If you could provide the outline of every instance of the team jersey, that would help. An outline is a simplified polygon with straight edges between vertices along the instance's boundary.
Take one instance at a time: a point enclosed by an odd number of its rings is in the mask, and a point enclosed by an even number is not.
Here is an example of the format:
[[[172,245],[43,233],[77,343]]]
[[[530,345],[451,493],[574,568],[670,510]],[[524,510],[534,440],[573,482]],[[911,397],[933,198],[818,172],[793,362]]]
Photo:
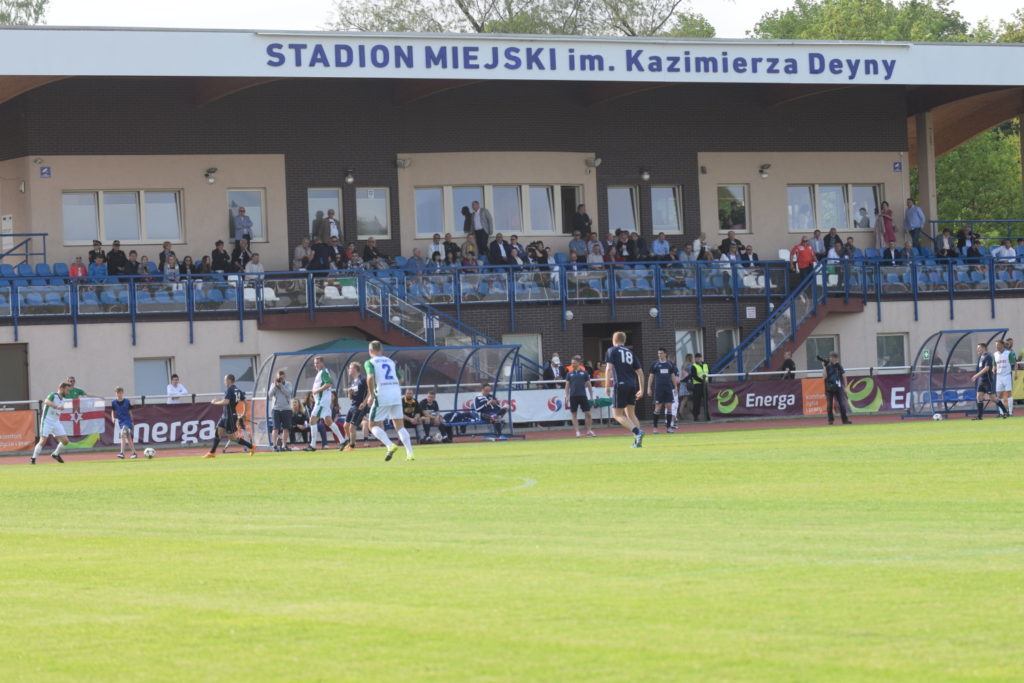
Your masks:
[[[111,401],[111,406],[118,422],[122,425],[126,425],[132,423],[131,410],[131,404],[129,399],[125,398],[120,400],[115,399]]]
[[[402,401],[402,393],[394,362],[383,355],[369,358],[363,365],[368,376],[372,375],[375,379],[374,388],[374,403],[379,406],[389,406],[400,405]]]
[[[654,379],[654,390],[673,390],[675,387],[674,378],[678,376],[678,370],[673,362],[667,360],[665,361],[657,361],[652,364],[650,371]]]
[[[987,371],[979,378],[982,382],[987,380],[991,374],[994,366],[992,355],[986,352],[979,357],[976,368],[976,372]]]
[[[312,389],[318,403],[330,404],[333,392],[333,379],[330,372],[326,367],[317,372],[313,382]],[[319,394],[314,392],[326,386]]]
[[[353,406],[360,406],[366,398],[368,390],[367,382],[363,375],[358,375],[356,379],[352,381],[349,386],[348,393]]]
[[[419,403],[417,402],[415,398],[407,398],[403,396],[402,403],[403,413],[408,417],[413,418],[423,414]]]
[[[993,356],[997,376],[1004,377],[1011,377],[1012,373],[1012,366],[1010,360],[1010,352],[1005,350],[1001,352],[996,351]]]
[[[63,399],[56,391],[46,396],[45,400],[53,403],[59,408],[54,408],[44,403],[42,407],[41,421],[45,422],[48,420],[59,419],[60,412],[63,408]]]
[[[473,406],[474,410],[484,413],[498,411],[498,406],[493,403],[494,399],[493,395],[478,394],[474,399]]]
[[[423,399],[420,403],[420,408],[422,413],[429,414],[436,414],[440,412],[437,400],[431,401],[427,399]]]
[[[629,349],[623,346],[611,346],[606,353],[606,362],[614,368],[615,384],[620,386],[627,385],[635,386],[637,382],[636,371],[642,368],[635,354]]]
[[[239,390],[235,384],[233,384],[227,387],[224,398],[227,402],[224,406],[224,418],[234,417],[236,414],[237,404],[244,399],[244,394]]]
[[[569,372],[566,376],[566,380],[569,389],[568,393],[570,397],[584,397],[588,396],[588,389],[591,380],[590,375],[585,369],[576,369]]]

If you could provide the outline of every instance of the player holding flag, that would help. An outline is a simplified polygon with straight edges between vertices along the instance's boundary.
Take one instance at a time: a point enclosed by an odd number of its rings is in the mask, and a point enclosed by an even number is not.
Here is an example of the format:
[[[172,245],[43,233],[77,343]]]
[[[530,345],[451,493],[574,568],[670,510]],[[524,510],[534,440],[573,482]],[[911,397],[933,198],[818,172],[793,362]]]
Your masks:
[[[58,391],[51,393],[40,402],[42,410],[40,420],[39,439],[34,449],[29,463],[34,465],[49,437],[53,436],[59,443],[51,454],[52,458],[59,463],[64,462],[60,454],[62,450],[69,442],[64,428],[60,419],[60,414],[63,407],[63,402],[71,388],[71,384],[63,381],[59,386]]]
[[[383,344],[375,339],[369,343],[369,359],[364,364],[367,380],[369,394],[372,398],[369,416],[372,434],[387,448],[385,461],[390,461],[398,447],[390,440],[385,431],[379,424],[390,419],[395,426],[400,440],[405,448],[407,461],[414,459],[410,435],[404,426],[404,414],[402,406],[402,394],[395,364],[392,360],[383,355]]]
[[[331,407],[334,388],[334,381],[321,356],[316,356],[313,361],[316,372],[311,392],[315,399],[315,403],[309,415],[309,423],[312,428],[310,432],[310,445],[303,450],[315,452],[319,435],[316,425],[319,419],[323,419],[326,427],[335,435],[340,451],[344,448],[346,439],[342,434],[337,424],[333,421]]]

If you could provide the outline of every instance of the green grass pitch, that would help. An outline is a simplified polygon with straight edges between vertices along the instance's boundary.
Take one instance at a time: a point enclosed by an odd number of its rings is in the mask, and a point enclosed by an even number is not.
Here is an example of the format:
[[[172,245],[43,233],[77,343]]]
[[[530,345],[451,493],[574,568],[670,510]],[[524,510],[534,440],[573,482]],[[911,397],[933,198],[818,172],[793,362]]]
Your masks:
[[[382,449],[330,453],[92,462],[0,468],[0,681],[212,680],[489,681],[861,681],[1023,680],[1024,671],[1024,424],[1017,420],[976,422],[955,421],[650,436],[642,451],[631,450],[629,437],[422,447],[415,462],[382,462]]]

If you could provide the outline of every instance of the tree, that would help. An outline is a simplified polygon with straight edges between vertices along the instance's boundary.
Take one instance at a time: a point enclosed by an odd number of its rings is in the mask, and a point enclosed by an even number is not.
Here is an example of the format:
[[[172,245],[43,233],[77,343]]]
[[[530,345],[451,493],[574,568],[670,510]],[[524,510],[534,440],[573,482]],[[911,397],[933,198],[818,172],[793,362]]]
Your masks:
[[[1011,17],[1010,21],[1001,20],[999,28],[997,40],[1000,42],[1024,43],[1024,7],[1016,11]]]
[[[749,33],[752,37],[766,39],[847,40],[877,40],[931,42],[965,41],[969,38],[970,26],[960,13],[953,9],[951,0],[908,0],[900,3],[889,0],[796,0],[791,8],[770,12],[764,15]]]
[[[1020,141],[1018,126],[1008,126],[1011,130],[996,129],[986,132],[963,144],[939,158],[936,163],[936,178],[939,216],[945,219],[995,219],[1018,218],[1024,216],[1024,197],[1021,190]]]
[[[49,0],[0,0],[0,25],[33,25],[41,22],[46,11]]]
[[[654,35],[712,37],[715,30],[703,16],[689,11],[686,0],[337,0],[334,29],[382,32],[459,32],[580,35],[622,35],[631,36]]]

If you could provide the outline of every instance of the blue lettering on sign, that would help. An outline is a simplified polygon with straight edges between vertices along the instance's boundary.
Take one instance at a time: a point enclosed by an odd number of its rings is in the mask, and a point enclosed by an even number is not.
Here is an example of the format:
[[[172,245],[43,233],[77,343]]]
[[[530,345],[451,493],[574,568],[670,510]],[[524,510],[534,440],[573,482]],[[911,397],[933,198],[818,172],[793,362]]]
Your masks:
[[[267,65],[273,67],[278,67],[284,64],[285,58],[281,50],[283,46],[281,43],[272,43],[267,46],[266,51],[268,58]]]

